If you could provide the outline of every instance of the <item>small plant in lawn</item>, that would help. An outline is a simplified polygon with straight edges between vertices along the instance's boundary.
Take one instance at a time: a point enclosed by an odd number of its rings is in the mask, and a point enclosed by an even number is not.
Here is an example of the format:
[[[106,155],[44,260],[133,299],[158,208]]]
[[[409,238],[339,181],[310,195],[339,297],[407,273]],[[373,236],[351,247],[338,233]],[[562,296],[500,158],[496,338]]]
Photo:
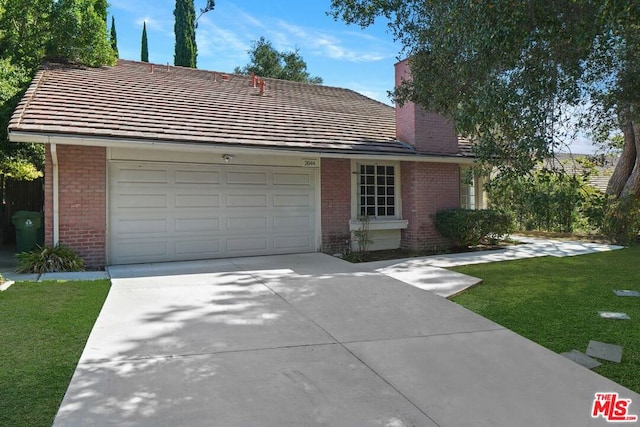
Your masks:
[[[53,272],[84,271],[84,261],[72,250],[62,245],[57,245],[52,247],[37,247],[33,250],[28,252],[23,252],[16,255],[18,259],[18,265],[16,269],[17,273],[40,273]]]

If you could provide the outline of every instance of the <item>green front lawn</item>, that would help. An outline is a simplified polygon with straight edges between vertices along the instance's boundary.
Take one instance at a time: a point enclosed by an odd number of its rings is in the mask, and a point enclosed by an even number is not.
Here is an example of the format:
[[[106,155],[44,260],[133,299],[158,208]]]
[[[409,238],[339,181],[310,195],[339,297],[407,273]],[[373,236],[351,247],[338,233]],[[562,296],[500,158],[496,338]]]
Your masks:
[[[95,281],[45,282],[40,283],[19,282],[0,294],[0,426],[51,426],[54,418],[91,330],[108,292],[110,284],[108,280]]]
[[[562,258],[550,257],[458,267],[453,270],[483,279],[483,283],[454,297],[453,301],[518,333],[556,352],[560,353],[576,349],[584,353],[590,339],[623,346],[623,358],[620,364],[604,361],[594,371],[630,389],[640,393],[640,298],[616,296],[611,290],[618,289],[640,290],[640,249],[634,248],[596,254]],[[599,318],[598,311],[626,312],[632,320],[615,320]]]

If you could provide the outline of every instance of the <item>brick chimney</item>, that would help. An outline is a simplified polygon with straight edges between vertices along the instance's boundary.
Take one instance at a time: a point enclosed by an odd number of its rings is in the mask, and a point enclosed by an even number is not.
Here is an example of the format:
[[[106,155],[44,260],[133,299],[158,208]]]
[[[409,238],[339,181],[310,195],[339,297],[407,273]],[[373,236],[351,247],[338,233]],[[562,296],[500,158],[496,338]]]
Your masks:
[[[414,147],[418,153],[433,154],[458,154],[458,140],[451,121],[438,114],[425,111],[419,106],[411,102],[405,102],[402,107],[396,106],[396,137],[399,141],[407,143]],[[409,60],[405,59],[395,65],[395,83],[397,87],[402,81],[411,79]]]

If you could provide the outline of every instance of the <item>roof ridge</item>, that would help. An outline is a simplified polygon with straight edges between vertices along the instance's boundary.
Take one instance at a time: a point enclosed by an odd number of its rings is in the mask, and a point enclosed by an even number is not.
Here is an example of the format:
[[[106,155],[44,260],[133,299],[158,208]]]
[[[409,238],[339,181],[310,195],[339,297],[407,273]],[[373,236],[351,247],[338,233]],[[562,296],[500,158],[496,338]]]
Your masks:
[[[305,87],[316,87],[326,89],[352,93],[366,99],[374,101],[378,104],[386,107],[393,108],[394,107],[358,92],[352,89],[336,86],[306,82],[302,82],[277,78],[271,77],[267,77],[256,75],[257,78],[272,82],[280,82],[287,85]],[[163,67],[174,68],[184,72],[195,74],[200,73],[216,73],[220,75],[225,75],[234,76],[240,78],[251,78],[251,74],[240,74],[233,72],[228,72],[217,70],[211,70],[166,64],[162,64],[125,59],[119,59],[117,63],[128,63],[134,65],[148,65],[156,67]]]

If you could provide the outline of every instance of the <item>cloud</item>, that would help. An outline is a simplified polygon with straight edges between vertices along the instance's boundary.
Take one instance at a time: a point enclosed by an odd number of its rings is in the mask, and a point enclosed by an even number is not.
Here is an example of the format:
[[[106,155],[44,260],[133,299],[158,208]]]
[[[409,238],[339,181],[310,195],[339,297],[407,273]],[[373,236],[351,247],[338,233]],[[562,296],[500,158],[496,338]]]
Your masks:
[[[307,48],[319,55],[334,59],[352,62],[372,62],[391,57],[391,53],[380,51],[378,46],[380,45],[378,40],[368,35],[361,38],[371,42],[356,49],[345,47],[343,41],[334,35],[320,31],[304,28],[279,19],[276,26],[284,31],[278,35],[280,44],[284,44],[287,41],[295,40],[296,46],[301,43]]]
[[[174,22],[172,21],[156,19],[149,16],[147,16],[136,19],[135,24],[141,28],[146,21],[146,26],[147,30],[155,31],[159,32],[173,36],[174,27],[173,29]]]

